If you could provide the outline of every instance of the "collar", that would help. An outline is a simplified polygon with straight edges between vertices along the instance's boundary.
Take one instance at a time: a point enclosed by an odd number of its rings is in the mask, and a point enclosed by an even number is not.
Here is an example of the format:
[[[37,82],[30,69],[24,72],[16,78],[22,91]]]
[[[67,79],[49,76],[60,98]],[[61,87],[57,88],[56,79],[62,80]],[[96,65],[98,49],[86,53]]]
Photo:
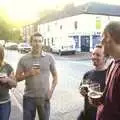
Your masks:
[[[46,56],[46,52],[42,51],[41,56],[45,57]]]
[[[46,55],[46,52],[42,51],[40,56],[43,57],[47,56]],[[34,57],[32,54],[32,53],[31,51],[31,55]]]
[[[120,63],[120,58],[116,59],[115,58],[115,63]]]

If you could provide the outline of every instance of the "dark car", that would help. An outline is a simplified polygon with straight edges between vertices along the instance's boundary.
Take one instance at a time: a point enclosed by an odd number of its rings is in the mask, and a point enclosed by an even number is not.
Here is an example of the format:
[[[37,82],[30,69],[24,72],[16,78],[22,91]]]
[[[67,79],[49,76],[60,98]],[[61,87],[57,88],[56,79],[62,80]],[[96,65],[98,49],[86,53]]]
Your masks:
[[[11,42],[7,42],[5,45],[5,48],[9,50],[17,50],[18,48],[18,44],[16,43]]]

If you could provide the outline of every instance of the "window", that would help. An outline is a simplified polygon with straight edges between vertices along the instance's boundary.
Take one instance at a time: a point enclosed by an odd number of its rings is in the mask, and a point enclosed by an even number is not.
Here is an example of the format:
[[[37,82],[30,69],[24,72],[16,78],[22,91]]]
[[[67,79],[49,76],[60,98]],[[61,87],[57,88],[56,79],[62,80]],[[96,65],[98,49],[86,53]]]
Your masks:
[[[54,44],[54,40],[53,36],[51,40],[52,44],[53,46]]]
[[[50,26],[48,24],[48,33],[50,30]]]
[[[75,20],[74,25],[75,31],[78,27],[78,22],[76,21]]]
[[[60,29],[62,30],[62,25],[60,25]]]

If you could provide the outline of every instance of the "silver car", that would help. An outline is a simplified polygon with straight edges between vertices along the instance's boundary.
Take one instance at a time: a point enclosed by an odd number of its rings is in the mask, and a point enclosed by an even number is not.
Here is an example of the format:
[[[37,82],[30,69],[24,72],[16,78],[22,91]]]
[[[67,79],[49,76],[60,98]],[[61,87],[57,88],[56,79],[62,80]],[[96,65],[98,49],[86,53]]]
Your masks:
[[[20,43],[18,46],[18,52],[22,53],[26,53],[30,51],[31,51],[31,45],[30,47],[29,43]]]

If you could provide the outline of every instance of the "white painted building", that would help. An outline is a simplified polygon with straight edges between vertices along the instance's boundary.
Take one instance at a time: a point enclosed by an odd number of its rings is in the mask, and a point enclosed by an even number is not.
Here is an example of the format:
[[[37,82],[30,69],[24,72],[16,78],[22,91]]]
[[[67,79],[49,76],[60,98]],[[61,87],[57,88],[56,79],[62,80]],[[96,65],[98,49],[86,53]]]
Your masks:
[[[73,39],[73,44],[77,52],[78,51],[87,52],[92,50],[95,46],[96,44],[100,42],[102,32],[106,24],[110,21],[120,21],[120,16],[119,12],[120,10],[120,6],[110,5],[94,3],[88,3],[82,6],[74,7],[73,9],[69,9],[65,14],[65,11],[63,11],[57,15],[55,15],[55,16],[51,14],[53,16],[50,18],[45,18],[45,20],[44,21],[40,21],[40,23],[37,23],[37,31],[41,33],[43,35],[44,39],[44,45],[50,46],[54,45],[55,42],[62,39],[63,40],[65,40],[66,37],[72,37]]]
[[[39,24],[39,31],[42,35],[43,34],[46,45],[51,45],[55,42],[54,41],[67,36],[69,37],[73,37],[75,44],[76,51],[91,51],[94,47],[96,43],[99,43],[101,34],[105,26],[109,21],[116,20],[120,20],[120,17],[110,16],[101,15],[87,14],[81,14],[79,15],[68,17],[61,19],[57,20],[42,24]]]

